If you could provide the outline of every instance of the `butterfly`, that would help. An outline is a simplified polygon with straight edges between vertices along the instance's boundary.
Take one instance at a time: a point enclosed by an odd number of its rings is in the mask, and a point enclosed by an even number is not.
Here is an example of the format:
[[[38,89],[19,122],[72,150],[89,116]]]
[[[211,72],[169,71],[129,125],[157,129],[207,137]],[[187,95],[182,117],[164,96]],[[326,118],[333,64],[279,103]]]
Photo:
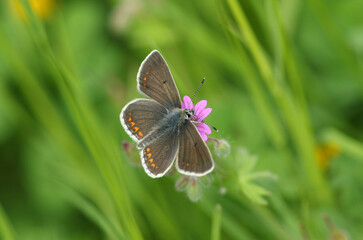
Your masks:
[[[143,168],[148,175],[153,178],[158,178],[164,176],[172,166],[175,159],[176,162],[176,169],[183,174],[193,176],[202,176],[211,172],[214,167],[213,159],[209,149],[203,140],[194,123],[192,118],[193,114],[193,109],[182,109],[180,95],[168,66],[161,54],[157,50],[153,50],[145,59],[140,66],[137,76],[137,88],[140,93],[152,99],[136,99],[128,103],[122,110],[120,116],[120,120],[122,125],[133,140],[137,142],[137,146],[140,150],[140,155]]]

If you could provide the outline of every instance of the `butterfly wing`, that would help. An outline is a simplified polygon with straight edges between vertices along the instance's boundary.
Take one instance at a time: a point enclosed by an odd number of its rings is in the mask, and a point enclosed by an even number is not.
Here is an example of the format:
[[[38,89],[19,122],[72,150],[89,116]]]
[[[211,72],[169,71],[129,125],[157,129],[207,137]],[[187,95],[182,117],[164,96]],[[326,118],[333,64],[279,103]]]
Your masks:
[[[166,62],[160,53],[156,49],[148,55],[142,63],[139,69],[137,76],[137,86],[139,91],[144,94],[158,102],[168,109],[170,110],[174,108],[181,108],[181,102],[179,93],[172,76],[168,66]]]
[[[214,163],[209,149],[206,144],[203,140],[197,129],[193,123],[188,120],[180,127],[179,138],[179,151],[177,163],[176,167],[179,172],[186,175],[199,176],[203,176],[207,174],[212,171],[214,167]]]
[[[133,140],[137,142],[144,138],[150,132],[157,122],[161,120],[167,113],[167,109],[154,100],[144,99],[137,99],[127,104],[122,110],[120,116],[120,120],[122,125]]]
[[[177,154],[178,150],[179,142],[177,126],[170,131],[165,133],[149,145],[144,148],[140,153],[142,164],[146,172],[150,177],[154,178],[158,178],[164,176],[166,172],[170,169]]]

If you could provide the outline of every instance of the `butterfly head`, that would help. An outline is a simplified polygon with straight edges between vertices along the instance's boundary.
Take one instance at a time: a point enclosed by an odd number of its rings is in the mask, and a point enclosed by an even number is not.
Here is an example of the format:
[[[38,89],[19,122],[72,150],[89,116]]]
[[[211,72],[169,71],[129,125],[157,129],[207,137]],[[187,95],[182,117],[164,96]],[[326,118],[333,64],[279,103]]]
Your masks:
[[[191,119],[194,115],[194,109],[184,109],[183,111],[185,115],[185,119]]]

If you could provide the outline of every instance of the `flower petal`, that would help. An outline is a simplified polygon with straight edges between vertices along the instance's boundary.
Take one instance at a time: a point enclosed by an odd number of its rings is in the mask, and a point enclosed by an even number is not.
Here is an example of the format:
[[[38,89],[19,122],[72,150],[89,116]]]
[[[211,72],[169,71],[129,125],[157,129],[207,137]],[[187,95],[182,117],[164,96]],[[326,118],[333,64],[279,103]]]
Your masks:
[[[211,130],[210,128],[207,124],[203,123],[200,123],[196,126],[198,130],[202,135],[202,133],[211,134]]]
[[[189,110],[193,108],[193,104],[192,101],[189,96],[185,96],[183,97],[182,108],[185,109],[189,109]]]
[[[208,139],[207,135],[205,134],[201,134],[202,139],[205,141],[209,140]]]
[[[199,118],[199,115],[202,110],[204,110],[205,106],[206,108],[207,102],[206,100],[202,100],[198,102],[195,106],[194,110],[194,114]]]
[[[202,110],[200,114],[198,116],[199,121],[202,121],[211,113],[212,109],[213,108],[207,108],[203,110]]]

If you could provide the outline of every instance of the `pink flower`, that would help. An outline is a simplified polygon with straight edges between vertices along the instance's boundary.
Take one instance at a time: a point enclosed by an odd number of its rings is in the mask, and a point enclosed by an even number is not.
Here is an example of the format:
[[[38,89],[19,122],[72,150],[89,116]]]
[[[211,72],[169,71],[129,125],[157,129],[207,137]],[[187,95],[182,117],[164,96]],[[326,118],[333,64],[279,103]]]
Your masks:
[[[207,134],[211,134],[211,130],[209,126],[207,124],[203,123],[203,120],[211,113],[212,109],[213,108],[205,108],[207,104],[207,100],[203,100],[199,102],[193,108],[193,104],[192,101],[189,96],[184,96],[183,98],[183,102],[181,103],[182,109],[185,109],[194,110],[194,115],[190,117],[190,120],[194,121],[199,123],[196,126],[204,141],[207,141],[208,137],[207,138]]]

